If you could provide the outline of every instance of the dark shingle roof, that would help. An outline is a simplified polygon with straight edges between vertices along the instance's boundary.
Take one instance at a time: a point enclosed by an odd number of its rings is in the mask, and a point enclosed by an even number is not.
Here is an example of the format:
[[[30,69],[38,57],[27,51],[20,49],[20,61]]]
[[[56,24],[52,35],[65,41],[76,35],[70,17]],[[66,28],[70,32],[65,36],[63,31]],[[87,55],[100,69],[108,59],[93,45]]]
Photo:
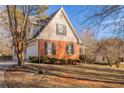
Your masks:
[[[40,31],[41,33],[42,31],[53,18],[59,10],[58,10],[51,15],[45,19],[37,20],[37,22],[39,26],[39,30],[34,34],[33,38],[35,38],[39,35]]]

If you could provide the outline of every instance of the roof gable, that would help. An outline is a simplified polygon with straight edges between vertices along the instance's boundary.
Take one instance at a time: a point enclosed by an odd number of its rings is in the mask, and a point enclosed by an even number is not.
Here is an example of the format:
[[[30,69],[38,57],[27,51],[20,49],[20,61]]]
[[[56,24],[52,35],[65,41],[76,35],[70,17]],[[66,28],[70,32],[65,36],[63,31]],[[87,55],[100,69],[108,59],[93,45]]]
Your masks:
[[[71,23],[71,22],[64,9],[62,8],[61,8],[58,10],[48,18],[45,20],[40,20],[39,22],[41,27],[40,28],[38,32],[37,30],[37,33],[32,37],[35,38],[37,37],[38,39],[39,33],[41,33],[47,26],[54,18],[57,14],[57,13],[61,12],[63,15],[68,24],[71,29],[72,32],[76,38],[79,44],[80,42],[81,44],[81,41],[76,31]]]
[[[63,14],[65,17],[65,18],[70,26],[70,27],[72,30],[79,43],[83,43],[82,42],[79,37],[77,33],[70,20],[68,16],[63,7],[62,6],[61,10]]]
[[[35,24],[39,26],[39,30],[37,31],[33,37],[34,38],[38,37],[39,33],[41,33],[43,30],[48,24],[49,22],[50,24],[50,22],[56,14],[58,11],[58,10],[55,12],[47,18],[45,19],[37,20],[37,24]]]

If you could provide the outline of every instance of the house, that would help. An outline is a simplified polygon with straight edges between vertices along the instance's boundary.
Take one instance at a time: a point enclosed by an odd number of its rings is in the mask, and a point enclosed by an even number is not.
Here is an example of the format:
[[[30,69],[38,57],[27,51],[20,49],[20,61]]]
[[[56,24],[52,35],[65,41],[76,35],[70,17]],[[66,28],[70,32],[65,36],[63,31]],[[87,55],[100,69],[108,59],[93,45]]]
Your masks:
[[[108,60],[112,62],[112,61],[115,62],[116,60],[122,62],[124,62],[124,50],[123,45],[124,47],[124,43],[123,39],[115,38],[111,38],[107,39],[104,39],[99,42],[98,43],[98,47],[96,49],[97,51],[95,53],[96,59],[96,63],[108,63]]]
[[[28,59],[30,55],[31,56],[38,56],[45,55],[49,57],[62,58],[66,58],[64,59],[70,58],[75,59],[79,59],[79,57],[80,53],[84,52],[84,47],[80,45],[82,45],[82,43],[77,33],[68,17],[64,9],[62,8],[60,8],[60,9],[46,19],[37,21],[37,23],[33,25],[34,26],[34,28],[30,31],[28,38],[29,39],[27,43],[26,55],[26,59]],[[34,25],[36,25],[38,26],[35,26]]]
[[[108,60],[107,60],[106,56],[105,56],[101,54],[97,55],[96,54],[96,58],[95,63],[108,64]],[[124,54],[121,54],[119,57],[119,60],[122,64],[124,61]]]
[[[108,61],[105,55],[101,53],[97,53],[96,55],[96,59],[95,62],[98,63],[108,64]]]

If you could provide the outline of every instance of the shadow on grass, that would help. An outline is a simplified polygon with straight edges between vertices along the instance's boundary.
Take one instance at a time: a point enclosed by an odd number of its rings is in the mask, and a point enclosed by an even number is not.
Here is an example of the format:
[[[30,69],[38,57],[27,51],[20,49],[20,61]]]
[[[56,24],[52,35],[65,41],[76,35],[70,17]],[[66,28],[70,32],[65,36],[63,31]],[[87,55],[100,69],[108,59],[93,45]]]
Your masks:
[[[59,68],[57,73],[56,69],[57,71],[57,69],[54,68],[54,72],[51,67],[51,70],[48,70],[42,67],[40,67],[41,72],[42,71],[45,71],[47,73],[41,73],[43,74],[55,76],[63,78],[67,78],[79,80],[87,80],[97,82],[102,82],[111,83],[120,84],[124,84],[124,82],[111,80],[104,79],[94,78],[82,76],[81,77],[79,76],[73,75],[69,73],[65,74],[66,73],[62,74],[64,72],[59,72]],[[31,65],[19,66],[15,65],[6,70],[9,71],[19,71],[23,72],[36,73],[39,71],[39,66],[35,66]],[[41,74],[36,74],[39,75]],[[62,71],[64,71],[63,69]]]

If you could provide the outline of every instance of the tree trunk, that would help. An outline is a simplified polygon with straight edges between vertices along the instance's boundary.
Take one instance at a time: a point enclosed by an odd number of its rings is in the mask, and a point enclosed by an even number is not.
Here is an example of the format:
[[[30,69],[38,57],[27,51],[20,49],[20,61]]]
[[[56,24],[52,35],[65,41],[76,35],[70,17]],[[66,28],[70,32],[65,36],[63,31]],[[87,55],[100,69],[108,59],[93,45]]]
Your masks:
[[[117,59],[116,63],[115,63],[117,68],[121,67],[120,66],[120,61],[118,60]]]
[[[18,66],[22,66],[22,62],[21,58],[18,58]]]
[[[24,51],[22,47],[21,48],[18,46],[16,46],[17,51],[16,54],[17,52],[18,64],[19,66],[23,66],[24,64]]]
[[[19,66],[23,66],[24,64],[24,53],[22,52],[18,53],[17,52],[18,64]]]
[[[111,68],[112,67],[112,63],[110,61],[108,57],[106,57],[108,62],[108,64]]]

